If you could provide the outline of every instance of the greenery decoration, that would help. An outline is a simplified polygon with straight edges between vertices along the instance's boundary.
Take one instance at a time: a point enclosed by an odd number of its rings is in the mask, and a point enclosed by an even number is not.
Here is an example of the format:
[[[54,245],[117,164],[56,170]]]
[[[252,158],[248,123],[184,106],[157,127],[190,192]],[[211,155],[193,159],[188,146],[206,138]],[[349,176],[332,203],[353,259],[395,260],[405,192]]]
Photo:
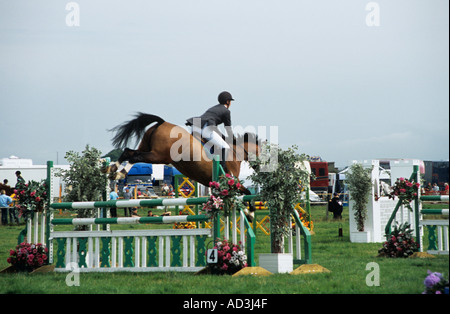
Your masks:
[[[410,181],[402,177],[399,177],[392,188],[392,192],[389,194],[389,198],[395,199],[396,196],[401,200],[402,204],[407,207],[412,211],[411,202],[418,196],[418,192],[420,187],[420,183],[416,183],[414,180]]]
[[[224,216],[229,216],[232,211],[233,207],[239,207],[242,209],[244,209],[243,203],[239,201],[237,197],[243,193],[240,190],[242,183],[238,178],[229,174],[219,176],[219,181],[210,182],[211,194],[209,199],[204,205],[202,209],[212,218],[216,216],[219,211],[223,211]]]
[[[60,169],[56,171],[56,175],[62,177],[66,185],[66,194],[63,201],[70,202],[93,201],[101,201],[106,192],[107,182],[107,178],[102,171],[101,152],[95,148],[87,145],[81,155],[78,152],[70,151],[66,153],[65,158],[69,163],[70,167],[68,170]],[[78,209],[78,218],[90,218],[94,217],[95,211],[94,209]]]
[[[301,194],[303,185],[307,186],[310,178],[309,172],[302,166],[303,162],[307,160],[308,155],[296,153],[297,147],[295,145],[285,150],[274,144],[266,144],[263,148],[261,154],[254,160],[249,162],[254,172],[249,178],[257,185],[261,188],[260,194],[261,200],[265,202],[269,210],[270,224],[272,241],[271,250],[272,253],[282,253],[284,248],[284,238],[289,234],[291,227],[291,217],[297,204],[301,198]]]
[[[371,176],[372,168],[364,168],[362,164],[356,163],[350,167],[350,171],[346,175],[345,181],[348,185],[350,199],[354,201],[354,215],[356,222],[358,231],[364,231],[364,225],[367,213],[367,204],[371,189],[372,185]]]

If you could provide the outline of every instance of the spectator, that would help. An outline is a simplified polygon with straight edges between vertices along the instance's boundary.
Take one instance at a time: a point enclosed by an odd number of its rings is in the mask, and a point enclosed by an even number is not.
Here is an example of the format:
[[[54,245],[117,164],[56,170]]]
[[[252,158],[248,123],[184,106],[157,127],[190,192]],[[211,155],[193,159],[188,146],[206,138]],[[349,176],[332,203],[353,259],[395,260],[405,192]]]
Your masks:
[[[168,196],[169,194],[169,188],[165,182],[161,190],[161,192],[162,196]]]
[[[446,181],[446,183],[444,183],[444,194],[449,195],[449,185]]]
[[[343,207],[342,203],[339,198],[338,193],[334,193],[332,198],[329,204],[329,209],[327,209],[331,212],[333,212],[333,215],[334,219],[342,219],[342,215]]]
[[[6,191],[5,190],[1,190],[0,193],[0,204],[1,214],[2,218],[1,218],[3,226],[8,224],[7,218],[9,205],[12,203],[12,199],[11,197],[6,195]]]
[[[19,220],[16,207],[15,204],[17,199],[15,193],[13,193],[9,196],[12,198],[12,203],[10,204],[9,211],[9,216],[10,224],[14,223],[13,222],[14,219],[17,225],[19,225]]]
[[[440,188],[439,190],[439,186],[435,183],[434,182],[432,190],[434,193],[435,194],[439,194]]]
[[[116,191],[114,189],[112,192],[111,190],[109,197],[110,195],[110,200],[116,200],[118,199],[118,195]],[[111,217],[116,218],[117,216],[117,208],[115,207],[111,207],[110,211]]]
[[[128,187],[125,189],[124,198],[126,200],[130,200],[132,197],[132,195],[129,188]],[[124,213],[125,217],[127,217],[131,216],[131,208],[124,207]]]
[[[21,175],[21,172],[20,171],[16,171],[15,174],[17,178],[17,182],[15,187],[17,190],[18,185],[21,184],[25,184],[25,180],[24,179]]]

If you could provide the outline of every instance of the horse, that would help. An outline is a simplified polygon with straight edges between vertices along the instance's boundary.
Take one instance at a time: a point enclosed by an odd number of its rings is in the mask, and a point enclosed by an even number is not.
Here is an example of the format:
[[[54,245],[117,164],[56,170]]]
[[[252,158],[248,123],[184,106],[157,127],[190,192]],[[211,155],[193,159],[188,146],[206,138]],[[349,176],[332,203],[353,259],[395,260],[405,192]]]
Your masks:
[[[206,186],[212,181],[212,173],[213,163],[211,159],[203,148],[201,140],[195,137],[183,127],[167,122],[159,116],[142,113],[137,113],[133,119],[115,127],[109,131],[116,132],[112,142],[114,146],[121,149],[125,147],[123,153],[116,162],[104,168],[103,172],[109,173],[110,179],[116,180],[123,179],[134,164],[139,162],[159,164],[171,164],[184,175]],[[225,162],[226,167],[225,172],[239,178],[241,162],[259,155],[261,146],[257,135],[250,133],[235,136],[232,140],[232,158],[228,158]],[[136,150],[126,147],[132,137],[136,137],[136,143],[140,142]],[[253,219],[254,206],[250,206],[250,213],[246,214],[250,221]],[[243,185],[240,190],[245,194],[252,194]],[[118,171],[123,161],[129,161],[124,168]]]

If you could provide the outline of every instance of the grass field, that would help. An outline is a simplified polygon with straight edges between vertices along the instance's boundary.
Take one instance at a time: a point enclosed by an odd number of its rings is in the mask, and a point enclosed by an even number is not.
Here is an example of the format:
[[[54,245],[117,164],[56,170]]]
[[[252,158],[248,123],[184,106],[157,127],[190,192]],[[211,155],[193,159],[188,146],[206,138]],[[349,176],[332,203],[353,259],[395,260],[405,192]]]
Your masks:
[[[117,293],[128,294],[144,293],[165,294],[297,294],[303,293],[312,294],[328,293],[335,294],[419,294],[424,290],[423,282],[427,274],[427,270],[442,272],[448,279],[449,265],[449,255],[425,259],[391,259],[377,257],[377,252],[381,247],[381,243],[369,244],[350,243],[349,239],[348,208],[344,209],[344,217],[342,222],[325,219],[325,206],[312,206],[312,213],[315,235],[312,236],[312,263],[321,265],[332,272],[326,273],[297,275],[279,274],[266,277],[245,276],[233,277],[229,276],[197,275],[190,273],[142,273],[80,274],[80,286],[66,286],[66,273],[26,274],[0,274],[0,293],[79,294]],[[6,260],[9,254],[9,250],[15,247],[17,236],[24,226],[0,226],[0,270],[8,266]],[[258,254],[270,252],[269,237],[258,230],[256,244],[256,260],[258,264]],[[380,286],[367,286],[365,277],[370,276],[372,269],[366,269],[367,264],[375,261],[379,266]],[[338,238],[339,223],[343,224],[344,238]],[[138,213],[144,215],[147,213],[143,210]]]

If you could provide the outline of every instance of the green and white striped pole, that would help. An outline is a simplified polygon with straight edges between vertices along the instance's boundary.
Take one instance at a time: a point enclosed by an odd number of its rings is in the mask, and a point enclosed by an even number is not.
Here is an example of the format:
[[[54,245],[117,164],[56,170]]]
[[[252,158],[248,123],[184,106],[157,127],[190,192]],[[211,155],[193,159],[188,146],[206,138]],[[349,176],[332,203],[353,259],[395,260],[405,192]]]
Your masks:
[[[54,225],[90,225],[113,224],[135,224],[158,223],[169,224],[173,223],[186,222],[209,221],[209,217],[206,215],[181,215],[179,216],[170,216],[148,217],[130,217],[108,218],[69,218],[52,219],[51,224]]]

